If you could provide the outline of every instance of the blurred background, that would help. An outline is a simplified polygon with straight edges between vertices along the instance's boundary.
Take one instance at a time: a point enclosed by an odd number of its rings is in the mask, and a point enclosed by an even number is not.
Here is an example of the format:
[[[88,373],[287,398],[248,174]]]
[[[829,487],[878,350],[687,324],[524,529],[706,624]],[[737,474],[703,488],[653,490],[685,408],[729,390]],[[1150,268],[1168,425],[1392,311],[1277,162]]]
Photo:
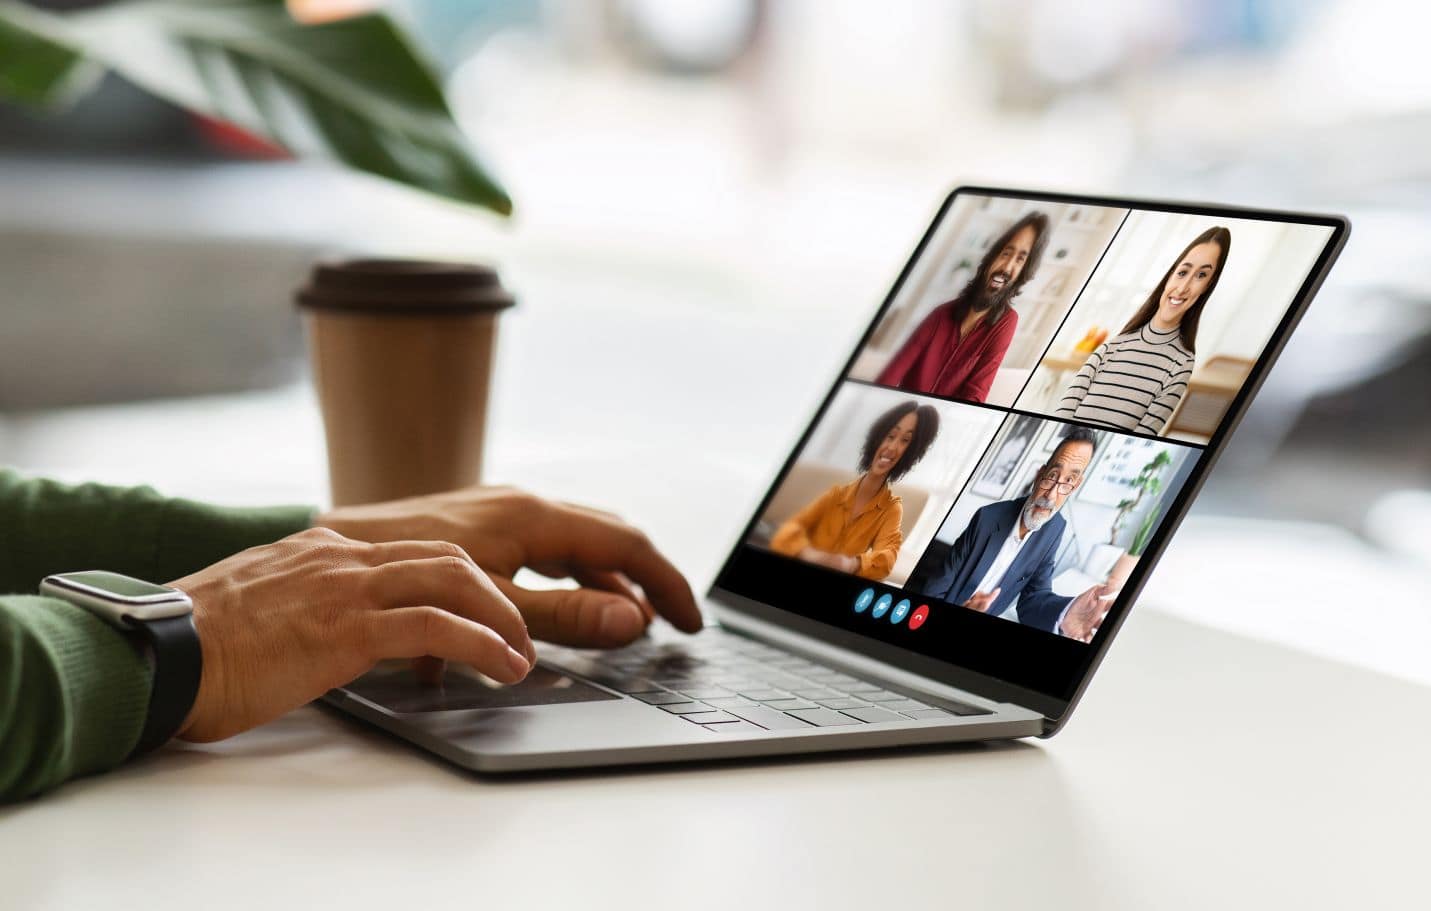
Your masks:
[[[707,583],[949,188],[963,182],[1341,212],[1353,219],[1353,237],[1149,587],[1147,605],[1427,681],[1431,623],[1424,593],[1431,574],[1431,262],[1420,246],[1431,231],[1431,76],[1422,45],[1431,17],[1423,5],[1391,0],[967,0],[502,0],[400,0],[382,6],[409,26],[442,70],[460,121],[517,203],[508,221],[323,165],[293,162],[235,132],[167,106],[114,78],[61,117],[0,107],[0,462],[60,478],[153,483],[167,492],[233,502],[320,501],[325,492],[321,428],[307,379],[292,291],[315,256],[354,251],[477,259],[495,264],[521,301],[504,325],[488,460],[491,478],[613,507],[653,529],[700,586]],[[309,0],[291,5],[305,17],[335,16],[363,4]],[[680,522],[670,519],[673,496],[688,502]]]

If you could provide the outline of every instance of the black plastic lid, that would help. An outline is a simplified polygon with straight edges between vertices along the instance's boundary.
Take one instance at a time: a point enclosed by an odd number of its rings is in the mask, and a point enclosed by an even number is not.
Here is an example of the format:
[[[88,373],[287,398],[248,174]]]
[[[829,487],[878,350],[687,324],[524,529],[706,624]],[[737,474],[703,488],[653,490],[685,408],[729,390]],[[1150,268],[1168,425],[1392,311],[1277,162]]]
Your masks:
[[[311,272],[308,280],[294,295],[300,308],[393,315],[464,315],[496,312],[514,306],[515,300],[502,285],[494,269],[477,264],[414,260],[351,259],[320,262]]]

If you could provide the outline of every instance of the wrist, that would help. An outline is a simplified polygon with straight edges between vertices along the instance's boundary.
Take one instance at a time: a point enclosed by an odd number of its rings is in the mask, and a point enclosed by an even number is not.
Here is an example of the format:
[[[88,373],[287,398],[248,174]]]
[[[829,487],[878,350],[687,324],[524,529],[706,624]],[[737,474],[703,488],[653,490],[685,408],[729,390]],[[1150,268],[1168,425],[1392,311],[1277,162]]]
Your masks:
[[[151,751],[176,735],[196,701],[202,669],[202,653],[194,621],[192,601],[184,591],[105,571],[84,571],[47,576],[40,585],[42,594],[68,602],[97,616],[142,649],[150,665],[150,693],[143,730],[131,756]]]

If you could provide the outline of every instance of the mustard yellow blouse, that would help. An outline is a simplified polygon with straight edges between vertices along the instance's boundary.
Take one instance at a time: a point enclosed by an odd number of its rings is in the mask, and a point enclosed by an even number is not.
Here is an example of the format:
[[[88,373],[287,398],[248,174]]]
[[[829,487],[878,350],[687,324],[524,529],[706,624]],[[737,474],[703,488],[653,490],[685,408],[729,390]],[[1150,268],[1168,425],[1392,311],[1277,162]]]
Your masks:
[[[892,494],[887,484],[856,516],[854,502],[861,478],[845,485],[835,485],[780,526],[769,544],[777,553],[795,557],[806,546],[842,555],[859,557],[858,576],[873,580],[883,579],[890,573],[902,543],[902,507],[900,498]]]

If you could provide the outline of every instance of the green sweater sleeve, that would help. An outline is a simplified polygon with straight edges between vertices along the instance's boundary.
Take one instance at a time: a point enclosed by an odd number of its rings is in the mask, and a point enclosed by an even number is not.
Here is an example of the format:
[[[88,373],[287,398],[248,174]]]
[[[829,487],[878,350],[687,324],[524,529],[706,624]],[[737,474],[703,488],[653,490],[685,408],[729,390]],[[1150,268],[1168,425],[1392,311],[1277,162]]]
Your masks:
[[[149,668],[124,637],[86,611],[50,598],[19,594],[0,597],[0,803],[38,793],[75,776],[110,768],[124,760],[139,738],[149,697]],[[68,486],[0,470],[0,592],[34,592],[47,574],[86,569],[106,569],[161,583],[182,577],[246,548],[273,541],[309,526],[313,514],[309,508],[233,509],[162,497],[150,488],[119,488],[92,484]]]

